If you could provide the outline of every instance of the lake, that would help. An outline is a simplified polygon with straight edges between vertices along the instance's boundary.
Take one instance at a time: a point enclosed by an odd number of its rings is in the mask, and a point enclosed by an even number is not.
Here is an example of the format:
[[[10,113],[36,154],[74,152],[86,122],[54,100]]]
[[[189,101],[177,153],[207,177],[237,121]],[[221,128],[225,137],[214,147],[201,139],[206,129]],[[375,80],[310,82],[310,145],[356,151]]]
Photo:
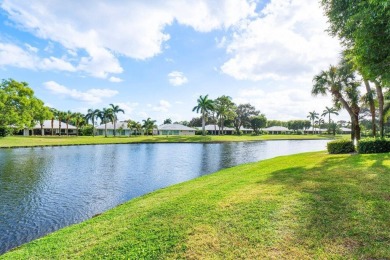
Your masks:
[[[99,145],[9,149],[0,149],[0,254],[12,248],[69,225],[83,221],[133,198],[167,186],[182,182],[226,168],[240,164],[262,160],[282,155],[313,151],[325,150],[328,140],[292,140],[284,141],[239,142],[212,144],[183,143]]]

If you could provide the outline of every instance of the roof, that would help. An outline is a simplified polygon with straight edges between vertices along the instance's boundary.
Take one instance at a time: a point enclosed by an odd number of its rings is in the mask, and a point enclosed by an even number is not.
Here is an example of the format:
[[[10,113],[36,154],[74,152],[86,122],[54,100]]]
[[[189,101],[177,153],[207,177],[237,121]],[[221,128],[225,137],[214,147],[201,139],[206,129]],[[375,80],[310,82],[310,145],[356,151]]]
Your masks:
[[[314,128],[314,131],[317,132],[324,132],[328,131],[328,129],[324,129]],[[304,130],[304,131],[308,132],[312,132],[313,130],[313,128],[309,128]]]
[[[44,120],[43,125],[43,129],[51,129],[51,120]],[[59,129],[59,121],[57,120],[53,120],[53,128],[55,129]],[[39,122],[32,128],[35,129],[41,129],[41,126]],[[62,122],[61,123],[61,127],[62,129],[66,129],[67,127],[66,123]],[[76,127],[70,124],[68,124],[68,129],[77,129]]]
[[[270,127],[262,129],[262,130],[267,131],[285,131],[283,132],[292,131],[287,128],[282,126],[273,126],[271,127]]]
[[[220,129],[221,128],[217,125],[206,125],[205,128],[206,131],[215,131],[215,129],[219,131]],[[235,129],[230,127],[226,127],[226,126],[222,129],[225,131],[234,131]],[[198,128],[201,129],[201,127]]]
[[[158,128],[158,130],[171,130],[186,131],[196,131],[196,129],[192,128],[179,124],[163,124],[165,125],[160,125]]]
[[[116,122],[116,129],[122,128],[123,129],[129,129],[127,125],[127,122],[123,121],[118,121],[120,122]],[[107,125],[107,129],[114,129],[114,124],[112,122],[108,122]],[[97,125],[96,129],[104,129],[106,128],[105,124],[102,124],[98,126]]]
[[[353,131],[349,128],[341,127],[340,130],[344,132],[351,132]]]

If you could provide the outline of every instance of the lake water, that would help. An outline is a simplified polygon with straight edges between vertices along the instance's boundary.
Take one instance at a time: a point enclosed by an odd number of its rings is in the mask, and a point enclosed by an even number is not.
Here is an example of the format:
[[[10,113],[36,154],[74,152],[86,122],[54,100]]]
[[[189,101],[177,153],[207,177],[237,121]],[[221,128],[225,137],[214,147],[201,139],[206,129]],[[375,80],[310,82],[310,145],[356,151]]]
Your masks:
[[[229,167],[244,163],[257,161],[278,156],[303,152],[325,150],[327,140],[306,140],[304,141],[273,141],[206,144],[142,144],[75,146],[13,149],[0,149],[0,254],[12,248],[74,223],[78,223],[128,200],[163,187],[182,182]]]

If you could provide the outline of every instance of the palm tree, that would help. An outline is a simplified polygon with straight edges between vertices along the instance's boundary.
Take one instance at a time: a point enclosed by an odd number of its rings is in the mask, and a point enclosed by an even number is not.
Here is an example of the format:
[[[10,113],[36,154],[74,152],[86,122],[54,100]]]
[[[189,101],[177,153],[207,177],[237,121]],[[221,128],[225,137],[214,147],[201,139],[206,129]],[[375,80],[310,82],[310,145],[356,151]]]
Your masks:
[[[358,104],[359,100],[359,92],[358,88],[360,84],[359,82],[355,80],[355,76],[351,66],[342,60],[339,66],[330,66],[327,71],[323,71],[319,74],[315,76],[313,80],[314,84],[312,89],[312,93],[315,97],[320,94],[325,95],[329,92],[333,97],[335,104],[340,104],[346,109],[350,116],[352,124],[351,140],[360,140],[360,135],[359,116],[360,108]]]
[[[103,110],[99,111],[99,117],[104,125],[105,123],[105,137],[107,137],[107,123],[115,120],[115,117],[112,109],[110,108],[103,108]]]
[[[57,115],[58,111],[54,108],[50,108],[51,114],[52,112],[51,121],[51,134],[53,137],[54,133],[54,121],[57,117]]]
[[[197,100],[198,105],[194,107],[192,111],[196,111],[197,113],[201,112],[202,116],[202,135],[205,136],[205,119],[207,112],[214,109],[214,104],[213,100],[209,99],[208,100],[208,95],[204,96],[200,96]]]
[[[61,136],[61,125],[62,121],[66,116],[66,112],[58,111],[57,114],[57,118],[59,122],[59,136]]]
[[[309,112],[309,115],[306,117],[309,118],[312,122],[312,134],[314,134],[314,126],[315,122],[314,121],[320,117],[318,117],[319,115],[320,114],[315,111],[312,112]]]
[[[88,109],[87,113],[85,117],[86,121],[89,122],[87,121],[91,120],[93,133],[93,136],[95,136],[95,119],[99,118],[100,110],[98,109]]]
[[[68,133],[69,126],[69,122],[72,118],[73,114],[71,111],[68,111],[64,113],[64,119],[66,123],[66,133],[68,137],[69,135],[69,131]]]
[[[332,107],[330,108],[326,106],[326,107],[321,116],[326,117],[324,116],[328,115],[328,134],[330,134],[330,130],[331,130],[330,126],[331,122],[331,114],[339,115],[338,110],[336,108]]]
[[[142,124],[141,124],[138,122],[136,122],[134,126],[135,130],[136,128],[137,134],[137,135],[141,132],[142,128]]]
[[[234,119],[236,116],[236,112],[235,114],[236,107],[234,103],[232,102],[231,97],[223,95],[223,96],[217,98],[214,102],[214,107],[220,122],[220,129],[221,129],[220,133],[224,133],[223,128],[224,130],[224,121],[228,119]]]
[[[76,134],[78,137],[79,133],[79,127],[80,125],[83,121],[85,117],[84,115],[78,112],[77,112],[72,115],[72,119],[74,120],[76,127]]]
[[[120,112],[123,112],[121,113],[125,114],[124,110],[119,107],[118,105],[110,104],[111,107],[110,108],[112,111],[113,116],[114,132],[114,138],[116,135],[116,126],[117,116],[116,114]]]
[[[144,123],[142,127],[145,128],[147,136],[148,134],[149,136],[149,132],[152,131],[152,136],[153,134],[153,130],[156,126],[155,124],[156,120],[151,120],[151,118],[147,118],[146,120],[142,120]]]

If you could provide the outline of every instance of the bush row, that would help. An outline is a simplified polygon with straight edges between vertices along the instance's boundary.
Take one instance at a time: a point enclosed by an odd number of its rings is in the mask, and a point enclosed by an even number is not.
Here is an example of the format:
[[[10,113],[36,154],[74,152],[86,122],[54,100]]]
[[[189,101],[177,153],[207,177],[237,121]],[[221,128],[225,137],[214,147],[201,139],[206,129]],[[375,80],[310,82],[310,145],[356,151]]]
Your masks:
[[[348,153],[355,152],[355,147],[352,141],[345,140],[341,139],[342,140],[335,140],[327,143],[327,149],[330,154],[343,154]]]
[[[377,153],[390,153],[390,138],[366,138],[362,139],[358,142],[357,149],[358,153],[362,154]],[[330,154],[341,154],[350,153],[355,151],[355,147],[352,141],[346,140],[337,140],[327,143],[327,149]]]

